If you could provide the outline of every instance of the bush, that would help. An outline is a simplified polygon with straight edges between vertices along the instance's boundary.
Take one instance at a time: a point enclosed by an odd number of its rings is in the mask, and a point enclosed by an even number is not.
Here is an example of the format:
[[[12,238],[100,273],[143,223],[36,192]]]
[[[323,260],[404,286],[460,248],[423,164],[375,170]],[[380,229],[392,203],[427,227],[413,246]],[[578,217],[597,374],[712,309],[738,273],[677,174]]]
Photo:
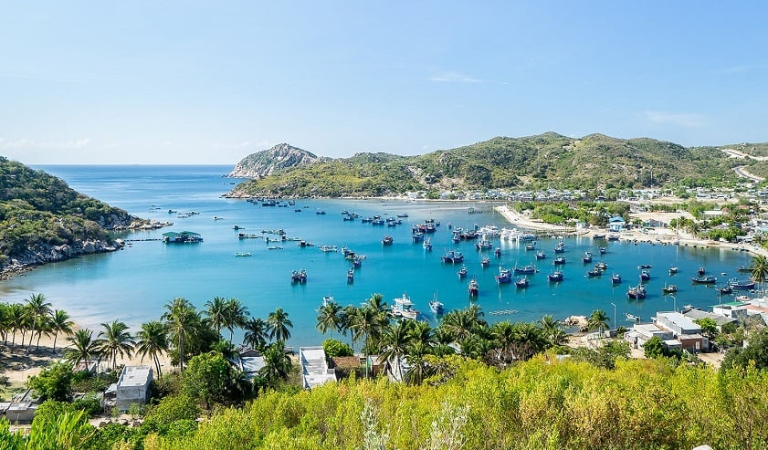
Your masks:
[[[89,395],[79,399],[72,402],[73,408],[77,410],[83,410],[87,414],[89,418],[94,417],[100,414],[103,410],[101,405],[101,401],[94,395]]]
[[[73,374],[71,365],[62,363],[55,363],[43,370],[37,376],[33,376],[27,381],[27,386],[35,391],[42,401],[50,399],[61,401],[69,400],[71,393],[71,389]]]
[[[323,343],[323,348],[327,358],[339,357],[352,356],[354,355],[353,349],[347,344],[335,339],[326,339]]]

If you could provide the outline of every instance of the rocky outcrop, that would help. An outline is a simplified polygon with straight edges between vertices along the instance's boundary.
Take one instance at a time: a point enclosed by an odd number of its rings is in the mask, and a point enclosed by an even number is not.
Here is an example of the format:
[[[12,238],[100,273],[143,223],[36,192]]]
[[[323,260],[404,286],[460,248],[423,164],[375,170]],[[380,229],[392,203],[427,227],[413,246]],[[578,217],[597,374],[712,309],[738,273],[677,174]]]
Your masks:
[[[271,149],[251,154],[239,162],[235,167],[227,176],[230,177],[260,179],[270,175],[278,170],[294,167],[302,166],[315,163],[324,159],[317,156],[307,151],[283,143],[274,146]]]
[[[36,266],[54,262],[60,262],[76,256],[110,252],[122,249],[124,244],[122,240],[117,240],[113,242],[101,240],[78,240],[71,244],[55,245],[45,244],[41,244],[29,249],[18,257],[8,259],[2,266],[0,273],[0,279],[5,279],[16,274],[25,272]]]

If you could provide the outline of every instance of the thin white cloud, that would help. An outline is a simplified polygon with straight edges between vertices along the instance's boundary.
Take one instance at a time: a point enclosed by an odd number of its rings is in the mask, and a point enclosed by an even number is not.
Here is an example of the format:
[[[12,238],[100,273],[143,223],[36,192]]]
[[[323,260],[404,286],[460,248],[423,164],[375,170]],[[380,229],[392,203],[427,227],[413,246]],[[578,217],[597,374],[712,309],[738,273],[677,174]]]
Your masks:
[[[703,116],[699,114],[685,113],[676,113],[660,111],[646,111],[642,113],[642,117],[651,122],[656,124],[669,125],[673,125],[688,128],[695,128],[702,127],[705,121]]]
[[[273,146],[274,144],[267,140],[263,140],[256,142],[244,141],[237,143],[232,143],[214,142],[212,145],[212,149],[217,150],[228,150],[251,149],[251,148],[258,149],[267,149]]]
[[[73,150],[86,148],[93,143],[92,139],[88,138],[66,141],[37,141],[25,138],[10,140],[0,137],[0,150],[38,149],[65,150]]]
[[[432,75],[429,79],[429,81],[437,82],[454,83],[480,83],[481,80],[474,78],[458,72],[448,71],[450,72],[443,72]]]

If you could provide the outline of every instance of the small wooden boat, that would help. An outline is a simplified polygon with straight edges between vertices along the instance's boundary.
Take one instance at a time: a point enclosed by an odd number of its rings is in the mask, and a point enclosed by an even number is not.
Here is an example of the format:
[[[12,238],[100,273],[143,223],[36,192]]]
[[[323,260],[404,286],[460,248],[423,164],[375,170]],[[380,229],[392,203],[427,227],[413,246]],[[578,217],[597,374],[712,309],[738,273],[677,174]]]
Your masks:
[[[719,293],[722,295],[729,295],[733,293],[733,290],[731,286],[729,285],[728,285],[721,288],[718,288]]]
[[[497,247],[494,251],[494,254],[497,258],[501,256],[501,249]]]
[[[460,270],[457,273],[459,279],[462,279],[466,277],[467,275],[467,270],[466,266],[462,266]]]
[[[593,258],[591,252],[587,251],[582,257],[583,264],[584,263],[591,263]]]
[[[678,272],[678,267],[674,266],[669,268],[669,273],[670,275],[679,273]]]
[[[711,276],[707,276],[705,277],[697,277],[699,278],[693,277],[691,279],[692,283],[697,284],[714,284],[718,281],[715,277]]]
[[[678,288],[675,284],[671,284],[669,285],[665,285],[662,289],[663,294],[670,294],[678,292]]]
[[[553,282],[559,282],[563,281],[564,277],[563,272],[558,270],[559,271],[555,271],[551,274],[547,274],[548,281]]]
[[[348,284],[352,284],[354,281],[354,271],[353,269],[349,269],[347,272],[347,282]]]
[[[558,257],[556,257],[553,262],[554,265],[564,265],[566,261],[564,257],[560,256]]]
[[[514,282],[515,286],[519,288],[525,288],[529,286],[529,282],[527,278],[528,277],[522,277]]]
[[[642,270],[640,274],[640,279],[643,281],[649,281],[651,277],[649,272],[646,270]]]
[[[620,284],[622,283],[622,279],[620,274],[613,274],[611,278],[611,283],[615,285],[616,284]]]
[[[706,272],[706,268],[702,266],[703,267],[699,267],[697,271],[698,276],[700,277],[704,276]]]
[[[537,251],[536,255],[536,259],[538,260],[542,260],[546,258],[546,254],[542,251]]]
[[[393,238],[392,236],[386,235],[382,240],[382,245],[392,245],[393,243]]]
[[[485,257],[481,260],[481,267],[486,268],[490,266],[490,259],[491,258]]]
[[[606,252],[607,251],[605,247],[599,247],[599,253],[602,255],[604,255]]]
[[[469,295],[473,297],[477,297],[479,293],[479,286],[476,280],[473,278],[469,283],[468,287],[468,291]]]
[[[587,274],[588,277],[598,277],[602,276],[603,272],[601,269],[597,268],[593,268],[593,269],[588,271]]]

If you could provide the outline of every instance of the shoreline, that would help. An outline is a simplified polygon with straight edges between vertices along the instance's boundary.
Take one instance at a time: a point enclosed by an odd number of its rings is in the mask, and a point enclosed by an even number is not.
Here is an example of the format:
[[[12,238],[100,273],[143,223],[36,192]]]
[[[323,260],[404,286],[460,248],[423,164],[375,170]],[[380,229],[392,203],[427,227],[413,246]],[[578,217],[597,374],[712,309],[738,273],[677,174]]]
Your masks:
[[[712,248],[723,248],[738,251],[746,251],[753,255],[760,255],[768,257],[768,250],[757,245],[749,243],[740,244],[702,239],[691,236],[690,234],[667,228],[655,229],[648,232],[630,230],[619,232],[619,241],[627,241],[666,245],[677,245]],[[545,231],[591,237],[597,234],[606,234],[610,232],[606,228],[594,229],[578,229],[574,227],[549,224],[532,220],[524,216],[504,205],[493,208],[510,223],[521,228],[538,231]],[[658,218],[663,217],[663,213],[647,213],[647,217]],[[678,217],[682,214],[674,213]]]

